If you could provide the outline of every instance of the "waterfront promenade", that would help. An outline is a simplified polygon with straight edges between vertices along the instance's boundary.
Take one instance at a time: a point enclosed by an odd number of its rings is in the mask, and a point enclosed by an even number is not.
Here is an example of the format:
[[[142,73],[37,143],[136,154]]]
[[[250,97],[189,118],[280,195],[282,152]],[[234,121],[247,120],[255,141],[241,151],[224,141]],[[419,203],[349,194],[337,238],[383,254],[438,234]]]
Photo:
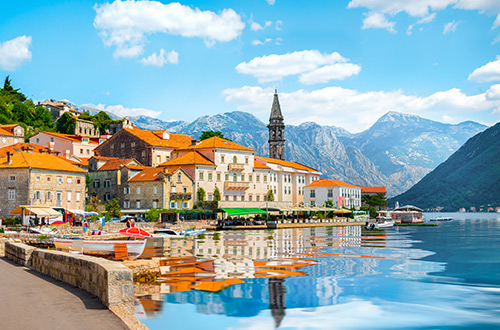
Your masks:
[[[126,325],[100,302],[98,298],[87,292],[68,284],[56,280],[23,266],[20,266],[5,258],[0,258],[0,290],[2,298],[2,305],[0,309],[1,329],[20,330],[30,329],[47,330],[65,330],[69,329],[82,330],[90,330],[105,329],[109,330],[128,329]]]

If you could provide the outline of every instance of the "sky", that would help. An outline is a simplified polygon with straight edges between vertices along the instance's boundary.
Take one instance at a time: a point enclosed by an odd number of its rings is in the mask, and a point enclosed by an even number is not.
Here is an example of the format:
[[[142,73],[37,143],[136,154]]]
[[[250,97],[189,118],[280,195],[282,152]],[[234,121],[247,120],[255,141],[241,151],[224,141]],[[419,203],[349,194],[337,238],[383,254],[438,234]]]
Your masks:
[[[199,117],[238,110],[252,113],[264,122],[268,122],[274,90],[278,91],[285,123],[295,125],[309,121],[343,128],[353,133],[365,130],[387,112],[394,111],[417,115],[437,121],[454,124],[470,120],[491,126],[500,120],[500,0],[357,0],[315,1],[275,0],[158,2],[154,1],[0,1],[0,80],[9,74],[13,85],[35,101],[49,99],[68,100],[77,105],[88,105],[110,111],[120,116],[148,115],[159,119],[192,121]]]

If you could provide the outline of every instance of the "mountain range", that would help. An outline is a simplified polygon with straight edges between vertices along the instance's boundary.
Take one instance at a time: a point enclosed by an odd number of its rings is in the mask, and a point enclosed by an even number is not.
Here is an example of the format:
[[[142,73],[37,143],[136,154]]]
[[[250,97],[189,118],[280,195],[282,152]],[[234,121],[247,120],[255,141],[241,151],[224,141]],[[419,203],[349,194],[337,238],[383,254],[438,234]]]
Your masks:
[[[326,126],[311,122],[307,122],[299,125],[287,125],[285,132],[286,144],[285,159],[308,165],[321,171],[324,177],[335,179],[362,186],[385,186],[389,196],[395,196],[407,190],[446,159],[471,137],[484,130],[488,127],[471,121],[454,125],[437,122],[417,116],[395,112],[388,112],[367,130],[354,134],[336,126]],[[236,111],[216,115],[200,117],[192,122],[178,121],[164,121],[146,116],[128,117],[140,128],[153,130],[166,128],[169,132],[186,134],[198,138],[204,130],[220,131],[228,138],[235,142],[255,149],[257,155],[268,156],[268,130],[265,123],[249,113]]]
[[[401,204],[412,204],[424,208],[444,207],[443,211],[456,211],[461,208],[496,206],[500,206],[500,122],[469,139],[466,143],[441,164],[405,193],[393,198],[391,202],[397,201]]]

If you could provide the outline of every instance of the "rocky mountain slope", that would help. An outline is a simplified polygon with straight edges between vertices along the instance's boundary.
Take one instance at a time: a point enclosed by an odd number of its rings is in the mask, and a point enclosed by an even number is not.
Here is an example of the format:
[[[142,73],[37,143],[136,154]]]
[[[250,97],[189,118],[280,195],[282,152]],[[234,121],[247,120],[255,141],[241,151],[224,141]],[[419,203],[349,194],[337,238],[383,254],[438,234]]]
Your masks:
[[[298,126],[290,125],[286,126],[286,159],[305,164],[321,171],[323,176],[359,185],[385,185],[391,197],[407,190],[455,151],[470,137],[484,130],[486,126],[471,122],[467,122],[456,125],[445,124],[422,118],[418,116],[389,112],[378,120],[374,125],[364,132],[352,134],[341,128],[330,126],[324,126],[313,123],[304,123]],[[233,141],[255,149],[257,155],[268,156],[268,131],[265,123],[248,113],[236,111],[212,116],[203,116],[192,122],[172,121],[167,122],[145,116],[129,117],[137,126],[146,129],[167,129],[172,132],[187,134],[195,138],[199,137],[202,131],[209,130],[220,131]]]
[[[472,206],[478,207],[491,205],[500,206],[500,122],[469,139],[462,147],[410,189],[401,195],[394,197],[391,201],[403,204],[412,204],[424,208],[444,207],[444,211],[456,211],[461,207],[468,208]]]

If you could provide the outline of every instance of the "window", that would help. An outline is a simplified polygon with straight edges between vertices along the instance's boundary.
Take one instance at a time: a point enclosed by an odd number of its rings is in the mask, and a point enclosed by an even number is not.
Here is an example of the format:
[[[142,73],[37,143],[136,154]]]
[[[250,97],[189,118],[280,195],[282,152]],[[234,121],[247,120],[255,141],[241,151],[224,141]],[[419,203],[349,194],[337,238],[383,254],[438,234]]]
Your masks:
[[[177,181],[180,182],[182,181],[182,178],[181,173],[178,173],[177,177]]]
[[[123,203],[124,207],[125,208],[130,208],[130,201],[124,201],[124,205]]]
[[[237,177],[236,173],[234,174],[233,175],[233,182],[237,182]]]
[[[62,194],[61,192],[57,192],[56,194],[56,198],[59,203],[61,202],[62,198]]]
[[[8,200],[15,200],[15,190],[11,190],[13,189],[9,190],[8,191]]]
[[[248,198],[249,201],[252,201],[252,195],[249,195]]]
[[[225,200],[228,201],[229,201],[229,196],[227,195],[225,195]]]
[[[315,190],[311,190],[310,193],[310,198],[315,198],[316,197],[315,194]]]
[[[263,181],[266,182],[267,182],[267,175],[263,175]]]
[[[142,201],[138,200],[136,202],[136,207],[137,209],[141,208],[141,202]]]
[[[95,180],[93,183],[93,187],[96,188],[100,188],[100,180]]]
[[[82,141],[83,142],[88,142],[88,139],[87,138],[83,138]]]
[[[114,144],[111,144],[110,147],[111,150],[115,149],[114,148]]]
[[[188,208],[188,203],[186,202],[182,202],[182,208]]]
[[[311,201],[311,207],[315,207],[316,205],[315,206],[315,201]]]
[[[245,177],[244,176],[242,173],[241,178],[242,183],[243,182]]]
[[[203,179],[203,172],[199,172],[199,180],[202,181]]]
[[[124,149],[125,147],[125,143],[121,143],[121,148]]]
[[[40,176],[37,176],[36,179],[36,181],[40,181]]]
[[[77,179],[76,182],[77,184],[81,184],[81,179]]]
[[[86,151],[87,156],[88,155],[90,154],[90,150],[88,148]]]
[[[158,187],[156,186],[153,187],[154,194],[157,194],[157,191]]]
[[[256,201],[260,201],[260,195],[256,195]]]
[[[333,190],[332,189],[328,189],[328,198],[333,198]]]
[[[37,144],[41,143],[40,142],[39,138],[37,138],[36,141]]]
[[[250,173],[248,176],[248,181],[251,182],[252,182],[252,176]]]
[[[233,197],[233,201],[237,201],[237,197],[235,194]]]
[[[244,195],[241,196],[241,201],[242,201],[246,200],[244,199]]]
[[[131,147],[134,148],[135,146],[135,142],[131,142]]]
[[[221,163],[224,163],[225,159],[224,161],[224,155],[221,155]]]
[[[184,187],[183,189],[183,193],[187,193],[187,188]]]
[[[154,209],[155,208],[156,210],[158,202],[155,200],[154,200],[152,205]]]
[[[9,175],[9,181],[11,181],[11,182],[16,180],[16,176],[15,175],[11,175],[10,177]]]
[[[256,182],[260,182],[260,175],[256,175]]]
[[[233,163],[236,164],[237,162],[237,158],[235,155],[233,158]]]
[[[124,195],[126,195],[130,193],[130,188],[128,187],[124,187]]]
[[[140,194],[141,192],[141,187],[139,187],[141,186],[137,187],[137,194]]]
[[[174,193],[176,192],[176,186],[172,186],[171,188],[171,192]]]
[[[72,183],[72,178],[70,177],[67,178],[67,183],[70,184]]]
[[[104,182],[104,187],[106,188],[110,187],[110,183],[111,183],[109,179],[106,179]]]
[[[57,177],[57,180],[58,184],[62,184],[64,181],[62,177]]]
[[[208,180],[211,181],[212,181],[212,173],[208,173]]]
[[[50,139],[50,142],[54,142],[54,138],[52,136]]]
[[[225,177],[225,181],[228,181],[229,180],[229,176],[226,172]]]
[[[219,173],[217,173],[217,181],[219,181],[220,183],[221,179],[221,174]]]
[[[80,154],[83,155],[83,149],[80,149]]]
[[[247,156],[245,159],[245,164],[248,164],[249,162],[249,160]]]
[[[173,209],[177,208],[177,202],[170,202],[170,208]]]
[[[76,192],[76,201],[79,202],[80,202],[80,192]]]
[[[71,200],[72,195],[71,192],[67,192],[67,201],[70,202]]]
[[[47,177],[47,181],[50,182],[51,181],[51,177],[49,177],[51,176]]]
[[[36,191],[34,195],[34,199],[37,200],[41,200],[41,193],[40,191]]]
[[[142,158],[145,158],[146,156],[146,151],[142,151]]]
[[[51,201],[52,199],[52,194],[49,190],[46,194],[46,199],[47,201]]]

